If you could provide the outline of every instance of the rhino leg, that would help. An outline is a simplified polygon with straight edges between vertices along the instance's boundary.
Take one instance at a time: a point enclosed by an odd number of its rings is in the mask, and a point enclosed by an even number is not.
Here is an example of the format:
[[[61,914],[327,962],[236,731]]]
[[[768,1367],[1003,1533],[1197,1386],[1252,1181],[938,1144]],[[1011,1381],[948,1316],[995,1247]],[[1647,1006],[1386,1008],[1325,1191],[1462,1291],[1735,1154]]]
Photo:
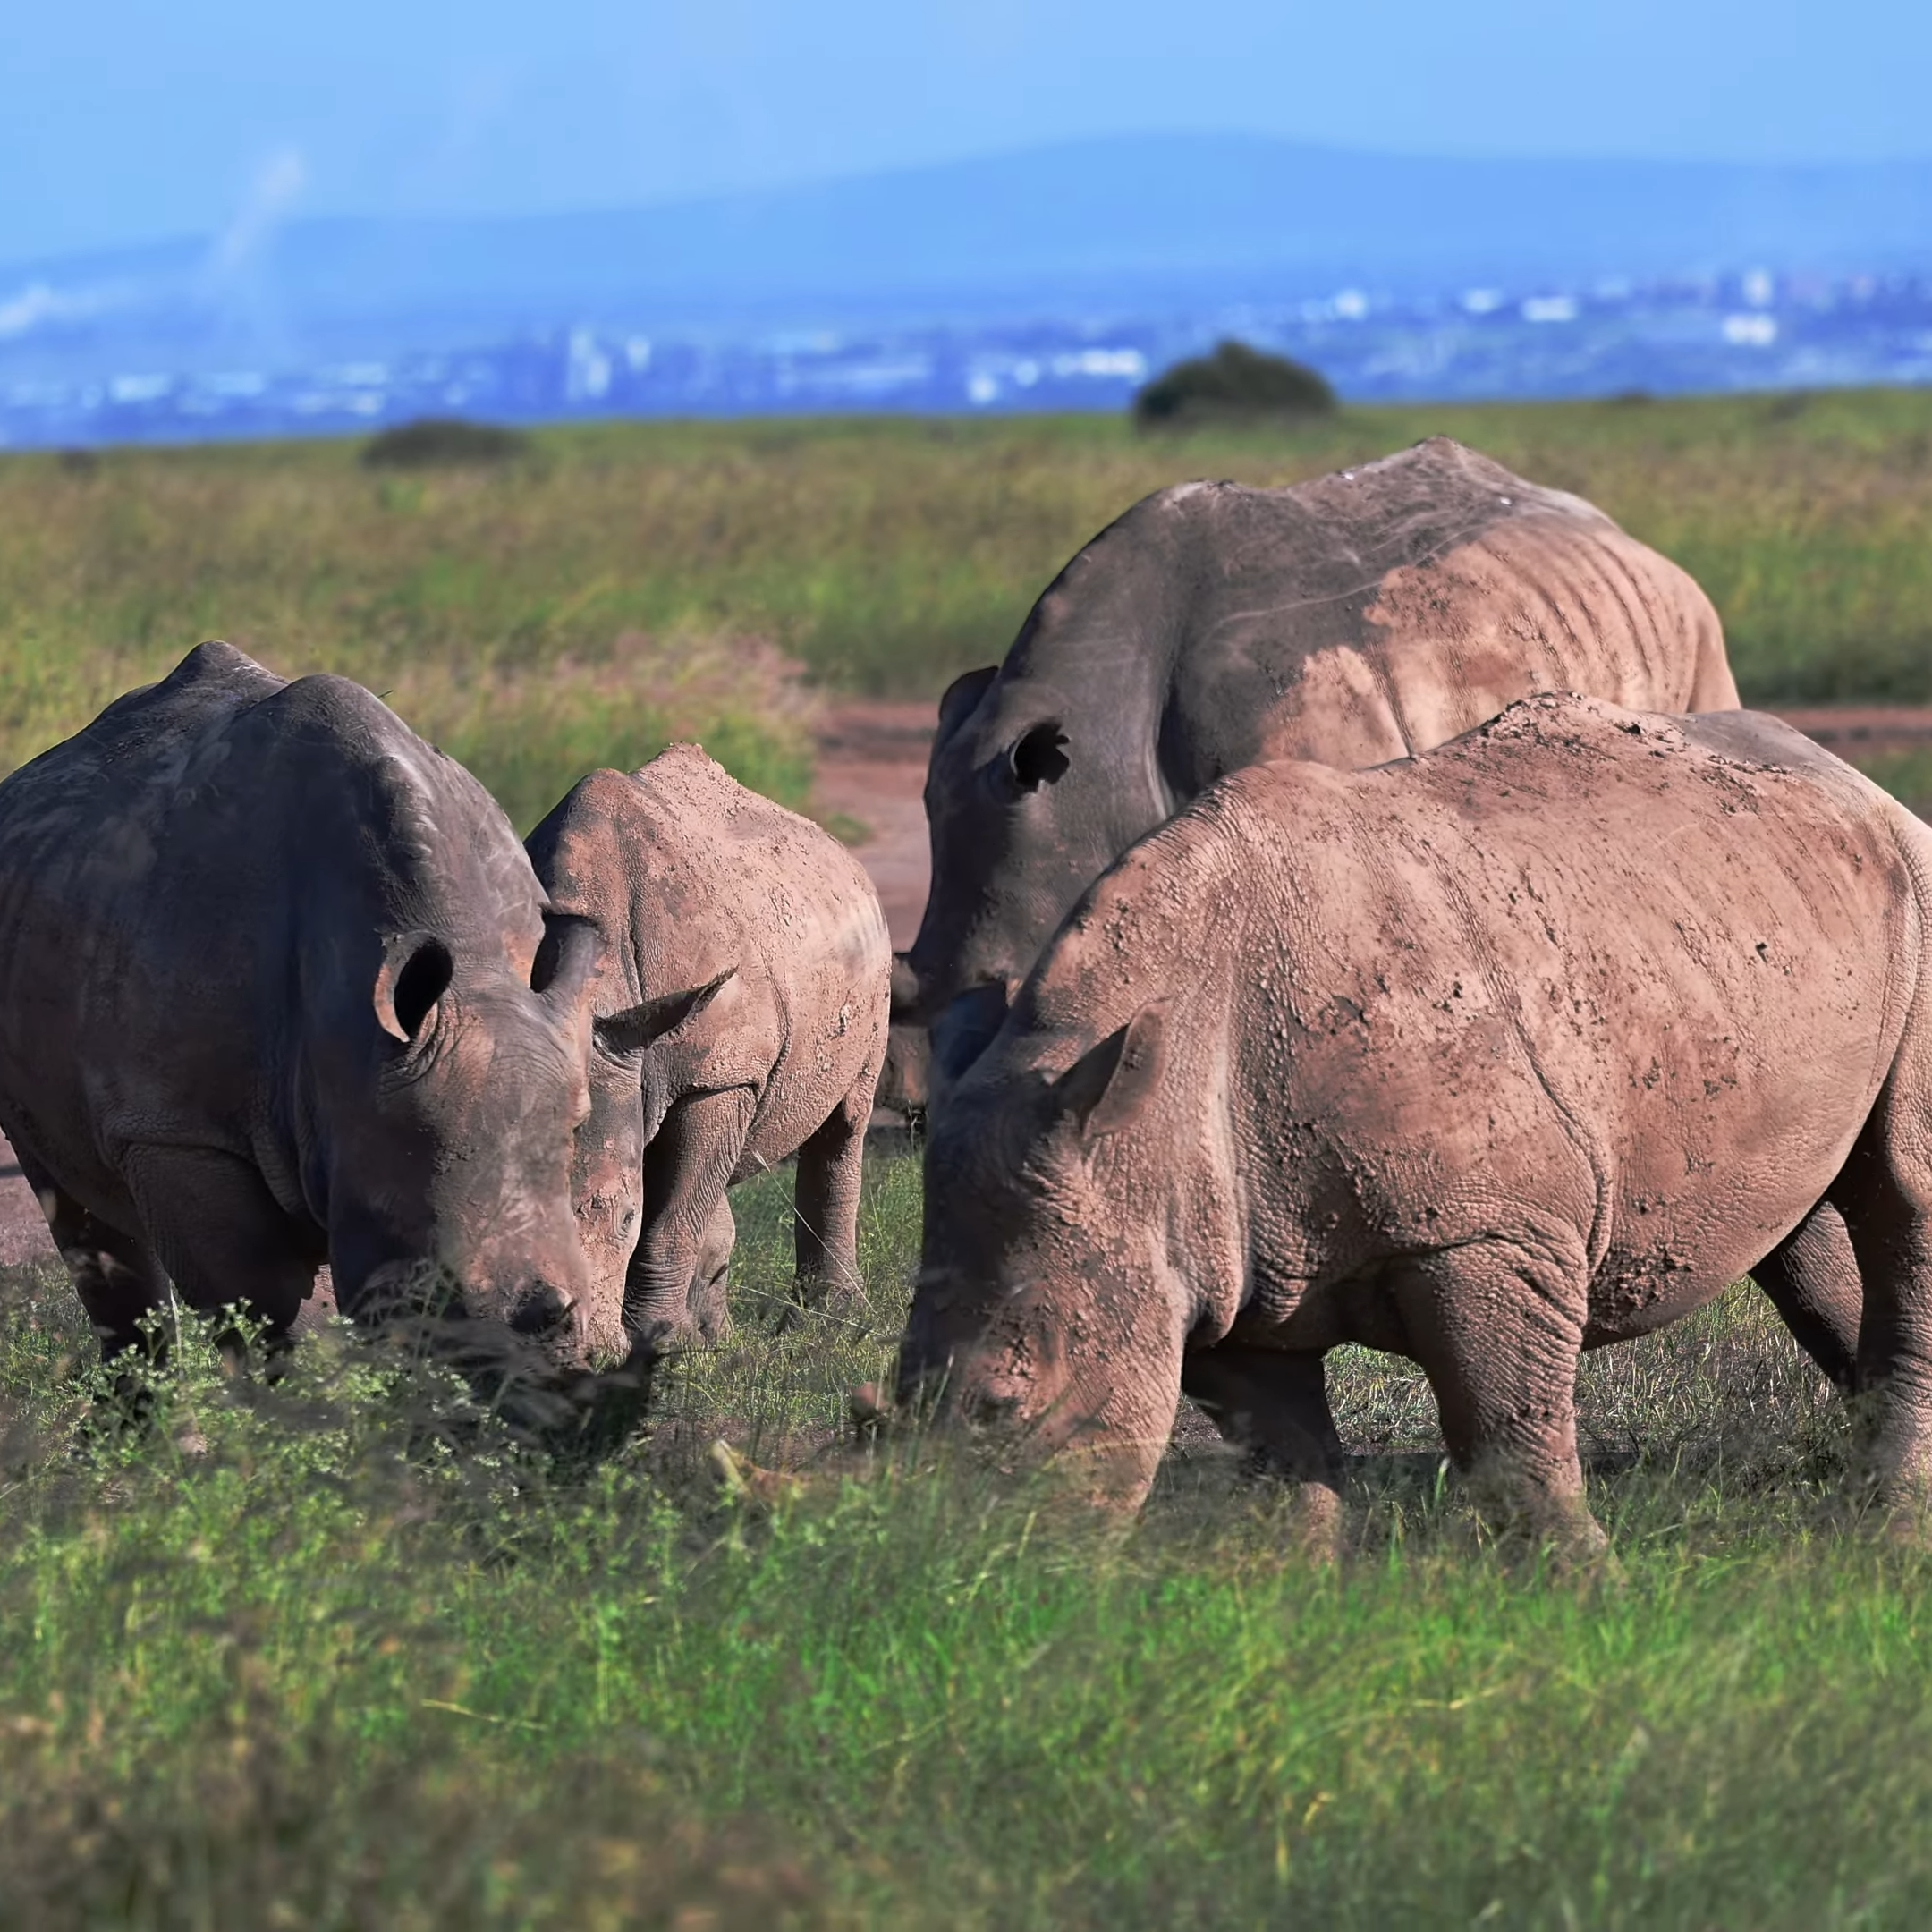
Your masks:
[[[699,1334],[713,1338],[724,1335],[728,1322],[727,1292],[730,1263],[735,1248],[735,1221],[727,1194],[721,1197],[702,1237],[691,1291],[692,1318]]]
[[[139,1148],[131,1151],[124,1165],[128,1183],[161,1262],[172,1277],[182,1303],[208,1316],[236,1304],[264,1325],[271,1364],[292,1346],[292,1332],[324,1258],[316,1242],[292,1222],[250,1164],[232,1155],[214,1149]],[[239,1343],[226,1330],[216,1338],[225,1353],[239,1357]]]
[[[1885,1116],[1907,1111],[1895,1096],[1886,1097],[1831,1190],[1832,1199],[1843,1214],[1866,1287],[1863,1320],[1859,1334],[1856,1387],[1871,1401],[1866,1478],[1882,1503],[1897,1506],[1916,1520],[1932,1499],[1932,1148],[1922,1115],[1903,1123]]]
[[[1588,1304],[1588,1264],[1580,1252],[1565,1259],[1498,1240],[1484,1240],[1417,1260],[1391,1284],[1410,1353],[1423,1368],[1437,1402],[1447,1449],[1481,1512],[1505,1537],[1554,1546],[1562,1555],[1585,1556],[1602,1549],[1606,1539],[1587,1508],[1578,1446],[1575,1393]]]
[[[147,1244],[104,1223],[58,1186],[26,1149],[15,1142],[16,1157],[45,1213],[51,1234],[95,1332],[105,1361],[141,1343],[142,1319],[166,1306],[168,1278]]]
[[[864,1296],[857,1254],[857,1227],[862,1174],[865,1126],[877,1079],[866,1076],[840,1106],[801,1146],[798,1158],[795,1200],[795,1266],[800,1292],[808,1305],[863,1302]]]
[[[1182,1391],[1201,1407],[1230,1443],[1246,1451],[1253,1469],[1297,1486],[1296,1508],[1304,1538],[1312,1548],[1332,1553],[1340,1531],[1345,1455],[1328,1403],[1322,1356],[1240,1348],[1225,1344],[1183,1357]]]
[[[1836,1208],[1824,1201],[1752,1273],[1801,1347],[1839,1391],[1849,1394],[1854,1384],[1863,1300],[1863,1282],[1844,1222]]]
[[[696,1329],[708,1340],[717,1339],[723,1329],[705,1332],[691,1304],[705,1241],[740,1158],[754,1112],[754,1096],[745,1088],[689,1095],[674,1104],[645,1152],[641,1227],[626,1275],[623,1319],[638,1360],[653,1361]],[[722,1325],[722,1309],[710,1313]]]

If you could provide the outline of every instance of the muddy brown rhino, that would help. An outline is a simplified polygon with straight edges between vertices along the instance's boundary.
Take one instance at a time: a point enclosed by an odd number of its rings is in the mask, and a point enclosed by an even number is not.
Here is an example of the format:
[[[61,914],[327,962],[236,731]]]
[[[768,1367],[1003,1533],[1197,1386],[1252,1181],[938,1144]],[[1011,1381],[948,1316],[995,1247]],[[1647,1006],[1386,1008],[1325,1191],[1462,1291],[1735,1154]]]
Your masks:
[[[1640,708],[1676,713],[1737,707],[1716,612],[1690,577],[1579,497],[1536,486],[1453,441],[1437,437],[1390,458],[1279,490],[1192,482],[1148,496],[1087,545],[1039,598],[1003,663],[961,677],[942,698],[925,793],[932,855],[930,894],[914,945],[894,965],[894,1021],[929,1027],[936,1092],[984,1047],[1034,959],[1080,894],[1117,856],[1224,775],[1267,757],[1290,757],[1356,769],[1442,743],[1537,691],[1574,690]]]
[[[433,1308],[462,1332],[463,1357],[548,1375],[582,1361],[586,1272],[568,1198],[570,1137],[587,1107],[588,984],[597,941],[588,927],[553,919],[512,827],[483,788],[357,684],[325,675],[284,682],[225,643],[208,643],[0,784],[0,1115],[107,1356],[130,1347],[173,1282],[186,1306],[206,1311],[239,1301],[284,1338],[326,1261],[339,1306],[352,1318]]]
[[[818,826],[745,789],[695,745],[679,745],[632,775],[600,770],[576,785],[527,842],[538,876],[557,908],[593,921],[607,943],[595,986],[590,1114],[578,1135],[573,1190],[604,1344],[647,1365],[681,1336],[719,1332],[733,1226],[725,1191],[797,1153],[796,1256],[801,1289],[809,1301],[858,1294],[856,1231],[865,1129],[886,1049],[890,956],[884,916],[865,869]]]
[[[1876,1414],[1870,1474],[1890,1501],[1918,1503],[1932,1466],[1932,832],[1860,775],[1777,721],[1745,712],[1674,720],[1570,696],[1543,696],[1431,754],[1360,774],[1280,761],[1236,773],[1137,846],[1089,892],[1040,960],[998,1036],[932,1123],[923,1261],[900,1361],[900,1397],[1026,1433],[1041,1450],[1089,1450],[1097,1488],[1134,1504],[1145,1494],[1184,1390],[1333,1519],[1342,1455],[1323,1387],[1324,1352],[1352,1342],[1417,1360],[1435,1391],[1449,1451],[1519,1525],[1589,1543],[1573,1399],[1580,1352],[1654,1331],[1756,1271],[1801,1334],[1809,1318],[1783,1264],[1835,1207],[1849,1227],[1866,1298],[1855,1368]]]

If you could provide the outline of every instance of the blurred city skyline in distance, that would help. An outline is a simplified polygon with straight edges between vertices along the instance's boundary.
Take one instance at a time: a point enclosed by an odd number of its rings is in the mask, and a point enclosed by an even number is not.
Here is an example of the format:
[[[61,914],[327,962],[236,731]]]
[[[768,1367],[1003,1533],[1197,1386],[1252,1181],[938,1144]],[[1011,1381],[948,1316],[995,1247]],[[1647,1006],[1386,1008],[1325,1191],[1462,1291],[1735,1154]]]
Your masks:
[[[0,447],[352,431],[428,411],[534,422],[571,416],[1118,409],[1151,369],[1230,335],[1314,361],[1352,402],[1932,383],[1932,8],[1894,0],[1385,1],[1374,6],[1208,0],[1182,10],[1143,0],[572,0],[541,10],[504,0],[350,0],[277,9],[232,0],[91,0],[34,10],[15,0],[0,26]]]
[[[1563,8],[1540,0],[1389,0],[1374,7],[1208,0],[1183,11],[1135,0],[835,0],[807,9],[792,0],[588,0],[536,9],[512,0],[347,0],[272,9],[238,0],[92,0],[52,9],[13,2],[0,37],[0,266],[194,236],[239,255],[283,221],[337,216],[485,217],[615,208],[904,169],[1113,133],[1246,132],[1364,152],[1454,157],[1586,157],[1800,163],[1932,157],[1923,82],[1932,69],[1932,10],[1899,0],[1593,0]]]

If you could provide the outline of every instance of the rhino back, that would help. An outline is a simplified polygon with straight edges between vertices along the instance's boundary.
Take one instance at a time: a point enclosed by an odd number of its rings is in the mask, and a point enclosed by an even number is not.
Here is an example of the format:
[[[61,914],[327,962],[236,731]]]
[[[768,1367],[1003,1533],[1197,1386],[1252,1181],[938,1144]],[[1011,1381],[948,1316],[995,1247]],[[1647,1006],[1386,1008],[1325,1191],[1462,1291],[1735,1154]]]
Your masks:
[[[686,1073],[695,1084],[757,1086],[764,1096],[755,1135],[766,1132],[767,1117],[789,1116],[791,1088],[821,1089],[829,1079],[855,1077],[876,1016],[882,1028],[890,948],[877,895],[859,861],[819,827],[741,785],[697,746],[674,746],[633,775],[603,772],[582,782],[530,840],[532,860],[560,908],[594,916],[621,948],[620,971],[598,990],[598,1013],[704,984],[734,968],[733,982],[710,1008]]]
[[[1225,484],[1184,486],[1148,500],[1118,527],[1135,547],[1156,553],[1179,594],[1161,602],[1135,598],[1149,631],[1142,644],[1158,680],[1161,779],[1178,800],[1261,756],[1291,756],[1354,769],[1434,747],[1535,691],[1574,690],[1634,708],[1670,712],[1735,707],[1715,610],[1687,575],[1579,497],[1535,486],[1475,452],[1440,436],[1381,461],[1275,491]],[[1010,668],[1061,681],[1073,666],[1125,670],[1065,590]],[[1123,545],[1102,538],[1114,559]]]

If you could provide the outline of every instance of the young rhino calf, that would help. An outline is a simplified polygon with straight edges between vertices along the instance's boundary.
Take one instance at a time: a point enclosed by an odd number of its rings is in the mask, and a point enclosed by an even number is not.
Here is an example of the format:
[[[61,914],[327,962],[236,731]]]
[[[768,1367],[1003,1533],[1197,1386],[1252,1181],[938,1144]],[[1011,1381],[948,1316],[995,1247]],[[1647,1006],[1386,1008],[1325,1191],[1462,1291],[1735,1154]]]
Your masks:
[[[1088,894],[1035,968],[1001,1033],[932,1125],[922,1270],[900,1360],[900,1399],[936,1401],[942,1415],[1026,1429],[1041,1448],[1088,1448],[1101,1490],[1133,1504],[1144,1497],[1184,1390],[1285,1475],[1331,1524],[1342,1455],[1322,1383],[1325,1352],[1351,1342],[1415,1359],[1429,1377],[1451,1453],[1518,1527],[1589,1545],[1601,1538],[1584,1505],[1573,1394],[1580,1351],[1657,1330],[1755,1271],[1801,1338],[1821,1343],[1798,1260],[1824,1218],[1842,1212],[1864,1282],[1855,1380],[1873,1395],[1872,1479],[1883,1498],[1922,1501],[1932,1456],[1932,832],[1860,775],[1775,720],[1745,713],[1667,720],[1568,695],[1530,699],[1436,752],[1362,773],[1281,762],[1235,774],[1130,852]]]
[[[632,775],[601,770],[581,780],[532,835],[527,849],[555,907],[593,919],[607,939],[594,1007],[590,1116],[578,1134],[572,1191],[606,1346],[626,1346],[646,1366],[686,1332],[714,1335],[723,1321],[723,1279],[735,1233],[724,1190],[798,1153],[796,1257],[805,1296],[857,1296],[856,1228],[864,1131],[886,1048],[890,964],[887,932],[876,894],[858,861],[820,828],[743,788],[695,745],[678,745]]]

